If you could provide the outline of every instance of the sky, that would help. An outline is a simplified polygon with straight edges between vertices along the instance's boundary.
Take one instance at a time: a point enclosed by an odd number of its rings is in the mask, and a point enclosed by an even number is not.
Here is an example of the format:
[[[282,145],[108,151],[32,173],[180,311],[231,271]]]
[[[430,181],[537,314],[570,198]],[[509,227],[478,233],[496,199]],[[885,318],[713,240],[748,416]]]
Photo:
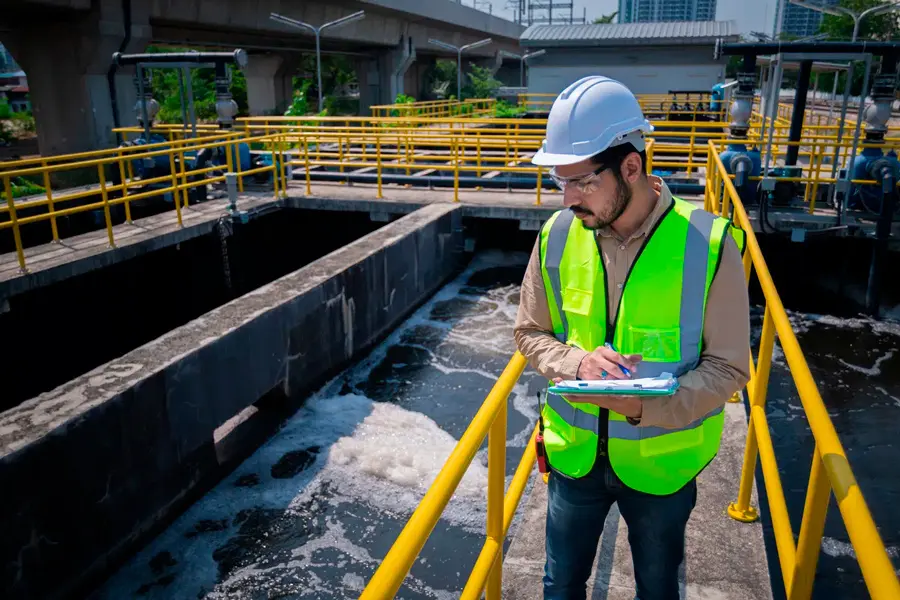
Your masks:
[[[757,0],[751,3],[744,0],[718,0],[716,20],[733,20],[737,22],[740,33],[745,34],[751,31],[760,31],[770,33],[773,27],[775,8],[778,0]],[[609,14],[616,11],[618,7],[618,0],[575,0],[575,15],[581,17],[586,6],[588,22],[602,15]],[[508,0],[489,0],[493,7],[493,13],[510,19],[514,16],[512,9],[507,9]],[[462,0],[464,4],[472,6],[474,0]],[[478,0],[479,6],[484,4],[484,0]]]
[[[604,14],[608,14],[616,11],[618,6],[618,0],[574,0],[575,10],[575,15],[579,17],[584,14],[585,7],[587,7],[587,12],[588,22]],[[512,19],[514,13],[512,9],[507,9],[508,0],[489,0],[493,6],[493,13],[507,18]],[[472,6],[472,0],[463,0],[463,4]],[[479,5],[483,3],[479,0]]]

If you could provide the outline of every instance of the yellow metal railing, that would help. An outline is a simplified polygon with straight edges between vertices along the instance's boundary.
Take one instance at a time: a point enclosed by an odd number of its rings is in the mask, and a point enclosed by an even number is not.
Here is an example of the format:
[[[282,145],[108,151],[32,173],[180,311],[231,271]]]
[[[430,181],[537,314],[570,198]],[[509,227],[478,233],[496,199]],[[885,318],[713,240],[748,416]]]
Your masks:
[[[475,116],[489,116],[493,114],[496,100],[492,98],[487,99],[447,100],[424,101],[383,105],[375,105],[370,107],[372,117],[381,118],[387,118],[391,117],[400,118],[418,117],[423,118],[445,118]]]
[[[747,233],[747,247],[743,261],[746,281],[755,270],[766,300],[763,330],[756,361],[750,360],[751,377],[747,390],[751,412],[737,502],[728,507],[728,513],[737,520],[748,522],[758,519],[757,510],[749,505],[756,459],[760,458],[787,599],[808,600],[811,595],[830,494],[833,490],[871,597],[876,600],[900,599],[900,584],[863,498],[769,272],[747,214],[713,143],[709,143],[705,209],[730,217]],[[478,599],[485,591],[487,600],[500,599],[502,576],[502,546],[535,461],[533,433],[504,497],[506,406],[508,395],[527,364],[522,354],[516,352],[363,592],[361,600],[384,600],[395,596],[484,439],[488,435],[487,539],[459,598]],[[776,333],[780,341],[816,443],[799,538],[795,544],[764,408]]]
[[[0,207],[0,231],[12,228],[19,267],[24,272],[28,272],[21,231],[24,226],[49,221],[54,241],[60,241],[57,219],[75,214],[103,210],[109,246],[115,246],[111,207],[124,204],[125,222],[132,222],[131,204],[136,201],[171,193],[178,224],[182,226],[182,208],[189,205],[188,189],[225,181],[224,172],[235,172],[238,177],[238,188],[243,191],[243,178],[271,171],[276,198],[285,192],[287,183],[285,170],[284,145],[278,136],[247,137],[240,133],[230,133],[220,137],[200,138],[70,155],[4,163],[0,174],[6,204]],[[255,142],[268,146],[276,157],[272,164],[240,171],[238,145]],[[97,183],[55,194],[50,183],[53,177],[65,172],[91,170]],[[224,150],[227,164],[198,168],[187,167],[187,156],[209,147]],[[11,181],[16,178],[34,178],[45,182],[44,193],[18,200],[13,197]],[[156,177],[142,178],[134,176],[133,161],[155,160],[160,158],[168,162],[169,173]],[[60,209],[61,204],[97,196],[100,200]],[[166,184],[146,191],[134,193],[133,188],[153,185]],[[110,183],[115,173],[120,183]],[[37,212],[28,216],[20,215],[27,212]]]
[[[460,600],[479,600],[486,588],[486,600],[500,600],[502,573],[502,550],[505,538],[535,461],[534,434],[526,447],[508,489],[504,495],[506,460],[507,402],[512,389],[527,364],[524,356],[516,352],[500,376],[427,492],[361,595],[360,600],[380,600],[394,597],[431,533],[482,443],[488,436],[488,455],[486,540],[460,596]]]
[[[751,379],[746,388],[750,409],[750,419],[737,501],[729,506],[728,514],[739,521],[750,522],[758,519],[758,512],[750,503],[756,461],[760,459],[786,597],[792,600],[805,600],[811,596],[830,495],[833,492],[871,597],[876,600],[900,599],[900,584],[853,473],[780,298],[752,228],[750,219],[721,160],[710,144],[705,201],[705,209],[730,218],[747,233],[747,249],[744,256],[745,276],[749,284],[751,274],[755,272],[765,299],[764,321],[756,361],[751,358]],[[809,482],[797,543],[792,529],[765,410],[768,383],[776,334],[780,343],[815,441]]]
[[[701,97],[697,94],[688,99],[683,93],[678,95],[677,102],[673,95],[667,94],[638,94],[637,99],[642,109],[649,118],[661,118],[665,120],[697,120],[697,116],[710,120],[721,121],[727,119],[727,107],[720,102],[722,109],[715,111],[709,109],[710,96],[708,94]],[[542,93],[519,93],[517,97],[517,104],[530,112],[548,112],[558,94]],[[690,109],[684,109],[685,104],[690,104]],[[677,104],[677,108],[673,108],[673,102]],[[702,104],[704,109],[700,110]]]
[[[254,134],[280,133],[293,149],[292,165],[306,172],[308,183],[311,169],[338,169],[338,173],[349,173],[356,170],[375,171],[381,197],[382,174],[386,169],[401,170],[407,175],[429,171],[452,171],[457,178],[460,171],[473,173],[478,177],[491,173],[541,173],[529,160],[545,137],[546,120],[494,119],[407,119],[371,118],[336,119],[322,118],[305,119],[300,125],[293,117],[253,117],[239,120],[241,125]],[[652,138],[655,150],[654,168],[682,170],[687,177],[704,168],[707,163],[708,139],[720,140],[726,136],[723,123],[694,121],[658,121]],[[454,199],[458,200],[459,187],[454,185]]]

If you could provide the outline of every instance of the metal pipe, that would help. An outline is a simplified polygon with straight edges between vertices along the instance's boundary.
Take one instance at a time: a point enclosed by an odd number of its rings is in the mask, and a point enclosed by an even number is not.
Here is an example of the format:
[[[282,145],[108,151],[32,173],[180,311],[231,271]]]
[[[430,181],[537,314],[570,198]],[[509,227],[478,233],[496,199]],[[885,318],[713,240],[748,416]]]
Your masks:
[[[323,110],[323,94],[322,85],[321,62],[320,30],[321,29],[315,29],[316,60],[317,70],[317,81],[318,103],[318,111],[320,114]]]
[[[221,62],[233,62],[242,67],[246,66],[247,60],[247,52],[242,49],[237,49],[232,52],[191,52],[123,54],[118,51],[112,55],[113,64],[120,66],[137,64],[143,62],[166,63],[180,63],[187,62],[198,63]]]
[[[185,67],[182,67],[182,70],[185,75],[186,80],[189,116],[192,128],[192,137],[197,138],[197,126],[192,84],[192,72]]]
[[[850,89],[853,76],[854,67],[854,63],[851,62],[848,67],[841,110],[841,116],[839,122],[836,142],[832,161],[831,180],[837,181],[836,176],[839,160],[840,146],[843,136],[844,127],[849,99]],[[831,204],[835,206],[838,186],[835,184],[831,191]],[[839,206],[837,209],[837,219],[836,223],[839,227],[842,223],[842,213]]]
[[[833,73],[834,77],[833,88],[829,105],[829,110],[828,114],[827,125],[831,126],[831,121],[833,114],[834,105],[836,98],[836,94],[839,81],[839,75],[838,71]]]
[[[769,122],[769,126],[768,139],[765,154],[766,154],[765,165],[762,174],[763,178],[768,177],[768,171],[771,155],[771,150],[777,113],[778,101],[783,73],[781,56],[779,55],[774,74],[770,83],[771,93],[767,115]]]
[[[184,72],[183,68],[178,70],[179,94],[180,105],[182,117],[183,135],[186,131],[188,126],[188,121],[186,112],[185,97]]]
[[[138,84],[138,102],[140,103],[142,115],[142,124],[144,128],[145,138],[145,143],[150,143],[150,128],[147,110],[147,105],[144,94],[143,75],[143,69],[141,65],[137,63],[136,73]]]
[[[853,160],[855,159],[861,130],[863,107],[867,93],[871,67],[872,57],[868,55],[865,62],[865,71],[859,106],[851,153],[848,159],[846,170],[846,189],[842,204],[843,210],[840,212],[846,212],[849,203],[850,189],[850,183],[852,179],[852,168]]]
[[[797,162],[799,153],[799,144],[791,146],[791,142],[800,142],[804,120],[812,64],[812,60],[801,61],[796,91],[794,101],[793,111],[788,141],[789,143],[787,150],[785,162],[785,166],[795,166]]]
[[[891,233],[895,204],[896,192],[893,172],[890,166],[885,166],[881,171],[883,195],[880,214],[876,226],[875,239],[870,267],[866,296],[866,309],[869,315],[874,316],[878,315],[883,277],[887,260],[889,240]]]

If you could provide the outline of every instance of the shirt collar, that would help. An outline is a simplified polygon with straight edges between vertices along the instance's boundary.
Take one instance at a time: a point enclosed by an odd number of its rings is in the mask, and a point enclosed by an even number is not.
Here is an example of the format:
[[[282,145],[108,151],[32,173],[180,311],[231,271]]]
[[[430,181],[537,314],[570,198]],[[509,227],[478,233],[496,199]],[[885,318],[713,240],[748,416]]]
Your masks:
[[[654,191],[658,194],[658,199],[654,208],[645,220],[631,236],[625,241],[629,241],[648,235],[665,213],[672,201],[672,194],[665,182],[659,177],[651,174],[648,178]],[[598,228],[598,234],[604,237],[610,237],[619,239],[617,234],[613,231],[611,227]]]

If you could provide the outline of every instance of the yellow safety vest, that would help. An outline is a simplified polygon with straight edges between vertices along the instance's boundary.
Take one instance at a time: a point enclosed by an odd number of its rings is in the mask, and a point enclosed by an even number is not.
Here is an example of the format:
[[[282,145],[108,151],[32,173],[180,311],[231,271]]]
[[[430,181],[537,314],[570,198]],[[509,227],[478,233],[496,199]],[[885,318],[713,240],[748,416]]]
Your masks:
[[[643,354],[638,371],[641,377],[652,377],[668,371],[677,377],[697,366],[702,348],[703,321],[709,287],[718,267],[726,234],[730,230],[742,253],[745,246],[745,233],[724,218],[717,217],[676,197],[639,252],[627,276],[614,323],[608,324],[608,304],[606,276],[593,231],[585,229],[570,210],[558,211],[545,223],[540,234],[540,257],[544,283],[555,335],[559,340],[589,352],[609,341],[621,354]],[[674,493],[694,478],[717,455],[725,417],[721,407],[678,430],[630,425],[623,415],[608,410],[607,427],[609,462],[617,475],[628,487],[658,496]],[[569,477],[578,478],[590,473],[596,458],[600,430],[606,411],[592,404],[568,402],[564,397],[548,393],[543,412],[545,448],[551,467]]]

